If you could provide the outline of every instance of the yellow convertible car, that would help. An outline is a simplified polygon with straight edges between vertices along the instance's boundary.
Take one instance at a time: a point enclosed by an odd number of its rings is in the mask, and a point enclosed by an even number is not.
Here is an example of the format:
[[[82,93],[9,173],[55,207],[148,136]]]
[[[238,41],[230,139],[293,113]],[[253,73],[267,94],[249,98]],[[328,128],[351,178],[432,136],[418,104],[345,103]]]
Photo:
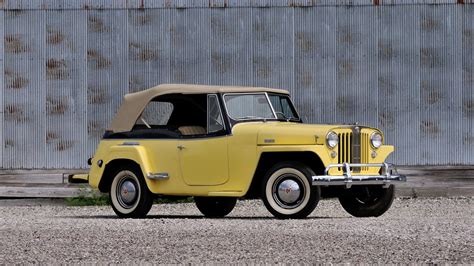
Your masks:
[[[72,178],[87,180],[91,186],[109,194],[113,209],[119,217],[143,217],[147,215],[156,196],[193,196],[198,209],[207,217],[223,217],[233,210],[237,199],[248,198],[261,198],[269,211],[277,218],[305,218],[316,208],[320,198],[337,197],[345,210],[356,217],[379,216],[389,209],[394,197],[394,183],[406,181],[405,176],[399,175],[393,165],[385,163],[387,156],[394,150],[393,146],[385,145],[383,134],[378,129],[357,125],[316,125],[304,124],[297,112],[287,90],[258,87],[240,87],[174,84],[164,84],[142,91],[125,95],[123,102],[101,141],[93,158],[89,158],[90,170],[89,175],[77,175]]]

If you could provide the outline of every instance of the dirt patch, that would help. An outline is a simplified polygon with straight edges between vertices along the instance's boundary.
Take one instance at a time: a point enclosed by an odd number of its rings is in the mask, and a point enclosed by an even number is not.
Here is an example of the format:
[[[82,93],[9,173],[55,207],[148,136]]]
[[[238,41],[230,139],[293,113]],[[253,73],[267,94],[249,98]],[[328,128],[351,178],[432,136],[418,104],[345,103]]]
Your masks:
[[[87,96],[88,104],[102,104],[106,102],[108,97],[105,91],[105,89],[91,86],[89,86],[87,92]]]
[[[59,151],[63,151],[72,148],[74,145],[74,141],[68,140],[62,140],[58,141],[55,147],[56,150]]]
[[[51,115],[59,115],[63,114],[67,112],[69,108],[69,104],[68,103],[67,98],[58,98],[48,97],[46,101],[46,103],[47,113]]]
[[[300,32],[296,34],[296,43],[299,48],[302,52],[309,52],[313,50],[313,42],[311,39],[311,35],[301,32]]]
[[[46,40],[48,44],[55,45],[62,43],[65,38],[63,34],[58,30],[57,30],[50,26],[47,26],[47,38]]]
[[[51,58],[46,61],[46,76],[48,80],[65,80],[70,78],[70,74],[68,69],[67,66],[66,60],[62,59],[59,59]]]
[[[442,23],[440,20],[437,20],[431,17],[426,17],[421,20],[421,29],[425,31],[433,31],[438,29],[441,27]]]
[[[104,23],[103,19],[98,16],[90,15],[88,17],[88,29],[92,32],[100,33],[109,32],[110,30],[110,28],[104,24]]]
[[[421,131],[426,134],[428,135],[435,136],[439,134],[440,132],[440,130],[437,122],[429,121],[422,121],[420,127]]]
[[[29,120],[25,112],[23,107],[18,105],[19,104],[7,104],[4,108],[4,116],[6,121],[19,122],[26,122]]]
[[[111,65],[111,61],[97,51],[95,50],[89,49],[87,52],[87,56],[88,62],[89,62],[97,69],[104,69],[110,66]]]
[[[4,39],[5,41],[5,52],[7,53],[11,53],[15,54],[28,52],[29,50],[28,45],[22,40],[22,36],[18,34],[8,34],[10,35],[5,35]]]
[[[59,134],[56,132],[51,131],[47,131],[46,136],[46,143],[52,143],[56,140],[59,139]]]

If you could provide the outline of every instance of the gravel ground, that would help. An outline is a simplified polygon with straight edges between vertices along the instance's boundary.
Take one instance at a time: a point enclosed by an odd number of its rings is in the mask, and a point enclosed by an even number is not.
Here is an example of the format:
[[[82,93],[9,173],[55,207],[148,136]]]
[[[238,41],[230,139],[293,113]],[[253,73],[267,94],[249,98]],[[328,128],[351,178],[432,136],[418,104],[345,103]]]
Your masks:
[[[110,207],[69,207],[50,201],[36,201],[32,202],[0,200],[0,260],[1,264],[34,263],[192,263],[314,263],[318,262],[337,263],[358,263],[362,262],[377,263],[474,263],[474,198],[436,199],[419,199],[397,199],[386,214],[378,218],[354,218],[344,212],[336,200],[322,200],[315,211],[309,218],[301,220],[277,220],[272,218],[260,201],[240,201],[232,213],[225,219],[203,219],[193,204],[170,204],[154,205],[148,219],[116,219]]]

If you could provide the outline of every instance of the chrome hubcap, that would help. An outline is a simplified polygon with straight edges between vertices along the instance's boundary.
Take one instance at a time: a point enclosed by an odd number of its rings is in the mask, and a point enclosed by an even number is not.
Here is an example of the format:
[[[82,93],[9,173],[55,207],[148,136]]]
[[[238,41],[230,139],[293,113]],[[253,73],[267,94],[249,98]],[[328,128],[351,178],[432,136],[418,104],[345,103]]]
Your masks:
[[[125,208],[129,208],[133,206],[133,204],[136,200],[137,196],[137,192],[136,183],[135,183],[130,180],[125,180],[121,182],[119,186],[118,197],[120,204]]]
[[[301,192],[299,184],[293,180],[286,180],[282,182],[279,185],[277,190],[278,198],[285,203],[289,204],[293,204],[294,203],[300,198]]]
[[[301,205],[306,194],[304,184],[300,177],[296,175],[290,174],[284,174],[279,177],[275,180],[273,184],[272,189],[273,198],[276,204],[285,209],[293,209],[298,207]]]

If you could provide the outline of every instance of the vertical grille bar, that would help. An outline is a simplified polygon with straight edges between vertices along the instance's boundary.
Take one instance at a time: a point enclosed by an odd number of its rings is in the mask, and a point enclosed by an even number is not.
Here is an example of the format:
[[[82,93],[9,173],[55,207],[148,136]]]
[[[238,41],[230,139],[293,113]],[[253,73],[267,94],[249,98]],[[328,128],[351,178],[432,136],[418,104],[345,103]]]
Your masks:
[[[363,145],[364,149],[361,156],[362,158],[362,163],[369,163],[369,156],[370,148],[369,150],[370,145],[369,140],[369,134],[367,133],[363,133],[362,138],[362,139],[364,143]],[[364,167],[364,170],[367,171],[368,169],[368,167]]]

